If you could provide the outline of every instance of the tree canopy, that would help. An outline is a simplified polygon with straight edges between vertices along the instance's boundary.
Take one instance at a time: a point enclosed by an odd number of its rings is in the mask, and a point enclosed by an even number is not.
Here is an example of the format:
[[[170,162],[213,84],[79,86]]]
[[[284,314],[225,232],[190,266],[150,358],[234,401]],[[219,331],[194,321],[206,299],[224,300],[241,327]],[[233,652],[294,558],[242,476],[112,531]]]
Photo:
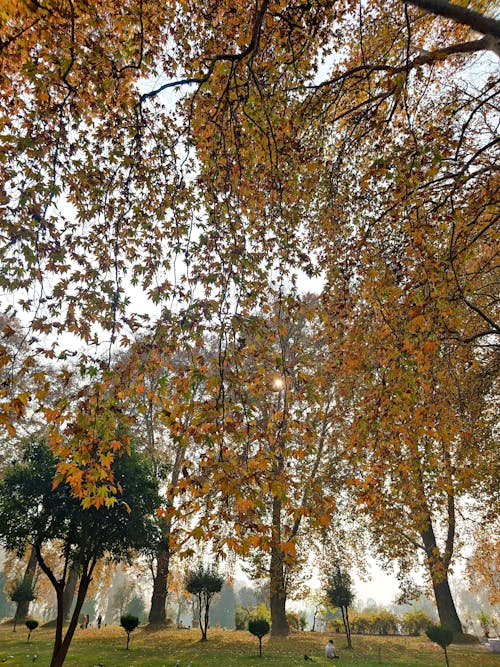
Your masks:
[[[132,549],[139,549],[147,544],[150,536],[149,522],[158,504],[157,488],[148,473],[147,468],[135,453],[120,457],[113,465],[118,492],[116,503],[112,507],[83,508],[81,500],[73,495],[69,486],[64,481],[54,486],[57,461],[43,439],[37,439],[26,443],[23,460],[9,469],[0,487],[0,541],[8,548],[22,554],[28,545],[34,546],[40,568],[49,579],[57,596],[57,624],[51,666],[58,667],[64,662],[97,561],[105,555],[116,560],[127,559]],[[63,637],[63,598],[71,567],[77,568],[80,573],[80,582],[75,606],[66,632]],[[46,555],[45,549],[51,542],[59,545],[60,564],[52,565]]]

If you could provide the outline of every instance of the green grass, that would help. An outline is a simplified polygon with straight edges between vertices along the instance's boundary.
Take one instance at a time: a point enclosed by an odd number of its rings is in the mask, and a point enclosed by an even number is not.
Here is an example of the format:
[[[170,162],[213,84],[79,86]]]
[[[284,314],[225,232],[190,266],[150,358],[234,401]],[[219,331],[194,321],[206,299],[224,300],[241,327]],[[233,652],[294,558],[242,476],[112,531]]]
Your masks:
[[[327,661],[324,657],[324,646],[330,635],[306,632],[277,640],[266,637],[263,642],[263,658],[258,657],[258,639],[243,631],[208,630],[208,642],[200,642],[200,632],[196,630],[165,630],[155,631],[139,628],[131,634],[130,650],[126,651],[126,634],[120,627],[77,629],[66,663],[70,667],[93,667],[101,662],[106,667],[174,667],[177,660],[184,667],[191,661],[192,667],[286,667],[310,665],[320,667],[344,664],[361,667],[391,667],[397,665],[407,667],[439,667],[445,664],[443,651],[425,638],[353,636],[354,651],[345,649],[345,639],[337,634],[333,639],[342,658],[338,661]],[[31,641],[27,643],[27,630],[21,625],[14,634],[11,625],[1,625],[0,630],[0,663],[13,667],[32,665],[33,655],[37,655],[36,667],[49,665],[54,630],[42,627],[33,631]],[[487,648],[478,645],[458,646],[449,647],[450,667],[500,667],[500,655],[490,654]],[[304,653],[314,658],[312,662],[303,660]]]

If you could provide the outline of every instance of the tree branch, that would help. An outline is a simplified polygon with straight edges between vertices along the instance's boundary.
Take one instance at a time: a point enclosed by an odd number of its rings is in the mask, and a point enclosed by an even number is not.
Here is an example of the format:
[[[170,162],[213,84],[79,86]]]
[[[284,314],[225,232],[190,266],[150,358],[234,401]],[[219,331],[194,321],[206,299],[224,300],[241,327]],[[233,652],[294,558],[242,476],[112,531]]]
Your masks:
[[[263,20],[268,8],[269,0],[263,0],[261,7],[257,12],[255,18],[250,41],[245,49],[238,53],[225,53],[214,56],[208,64],[206,73],[200,77],[193,77],[169,82],[154,90],[140,96],[140,102],[157,95],[166,89],[183,85],[196,84],[201,85],[207,81],[212,74],[216,64],[221,61],[236,62],[242,60],[254,52],[258,50]]]
[[[412,60],[400,66],[396,66],[380,64],[363,64],[349,69],[335,77],[319,83],[306,86],[302,88],[317,90],[338,83],[354,75],[362,73],[364,74],[372,72],[385,72],[390,75],[395,75],[403,72],[407,72],[415,68],[426,64],[430,64],[443,59],[450,55],[472,53],[492,49],[492,40],[488,35],[479,39],[466,42],[458,43],[431,51],[423,51]]]
[[[32,29],[41,19],[37,18],[30,24],[15,34],[8,38],[3,41],[0,38],[0,52],[7,48],[10,44],[20,37],[25,33]]]
[[[486,16],[474,10],[452,3],[447,0],[404,0],[408,3],[439,16],[451,19],[455,22],[463,25],[467,25],[476,31],[484,35],[490,35],[500,40],[500,21]]]

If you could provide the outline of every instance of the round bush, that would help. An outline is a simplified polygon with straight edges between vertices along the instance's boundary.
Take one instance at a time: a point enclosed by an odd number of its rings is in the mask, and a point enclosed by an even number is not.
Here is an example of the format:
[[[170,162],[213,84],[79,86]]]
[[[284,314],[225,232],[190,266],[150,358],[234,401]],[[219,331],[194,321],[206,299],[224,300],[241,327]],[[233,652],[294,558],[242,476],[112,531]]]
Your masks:
[[[259,655],[262,656],[262,640],[263,636],[267,634],[270,630],[270,626],[269,622],[265,619],[261,618],[254,618],[249,620],[248,625],[248,629],[250,633],[258,637],[259,641]]]
[[[249,620],[248,625],[248,629],[250,633],[260,638],[261,638],[268,633],[270,629],[270,625],[268,621],[264,619],[260,619],[256,618],[258,619],[253,619]]]
[[[426,633],[427,637],[432,641],[440,646],[444,649],[452,642],[453,638],[453,632],[447,628],[443,626],[439,625],[432,625],[427,628]]]
[[[29,631],[28,637],[27,641],[29,642],[31,635],[32,631],[37,628],[39,624],[37,620],[31,619],[26,619],[25,624]]]
[[[127,634],[127,642],[126,646],[127,650],[129,649],[130,633],[139,625],[139,621],[138,617],[130,614],[120,616],[120,623],[121,627],[123,627]]]

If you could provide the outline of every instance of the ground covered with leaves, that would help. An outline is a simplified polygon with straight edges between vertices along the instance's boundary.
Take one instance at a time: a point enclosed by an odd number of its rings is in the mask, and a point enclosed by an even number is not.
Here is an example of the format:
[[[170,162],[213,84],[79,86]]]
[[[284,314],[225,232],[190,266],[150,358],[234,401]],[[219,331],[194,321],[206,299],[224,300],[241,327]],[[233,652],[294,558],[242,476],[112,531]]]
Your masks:
[[[282,639],[265,639],[263,643],[263,657],[259,658],[257,640],[245,631],[209,630],[207,642],[200,642],[200,633],[196,630],[168,630],[152,631],[141,627],[131,635],[130,651],[126,651],[126,635],[119,627],[107,627],[100,630],[92,628],[77,631],[65,664],[74,667],[136,667],[181,667],[235,667],[241,666],[256,667],[266,664],[276,667],[289,667],[293,665],[326,665],[332,663],[323,657],[323,649],[328,637],[320,633],[305,632]],[[343,637],[334,637],[341,656],[339,664],[357,665],[361,667],[403,665],[407,667],[437,667],[445,664],[443,652],[424,638],[355,636],[353,640],[354,650],[347,651]],[[11,625],[1,625],[0,630],[0,661],[12,667],[36,664],[49,665],[54,629],[40,628],[33,633],[30,643],[26,642],[27,634],[22,627],[13,634]],[[450,646],[449,653],[451,667],[492,667],[500,665],[500,655],[491,654],[483,645],[468,646]],[[312,661],[303,659],[306,654]]]

